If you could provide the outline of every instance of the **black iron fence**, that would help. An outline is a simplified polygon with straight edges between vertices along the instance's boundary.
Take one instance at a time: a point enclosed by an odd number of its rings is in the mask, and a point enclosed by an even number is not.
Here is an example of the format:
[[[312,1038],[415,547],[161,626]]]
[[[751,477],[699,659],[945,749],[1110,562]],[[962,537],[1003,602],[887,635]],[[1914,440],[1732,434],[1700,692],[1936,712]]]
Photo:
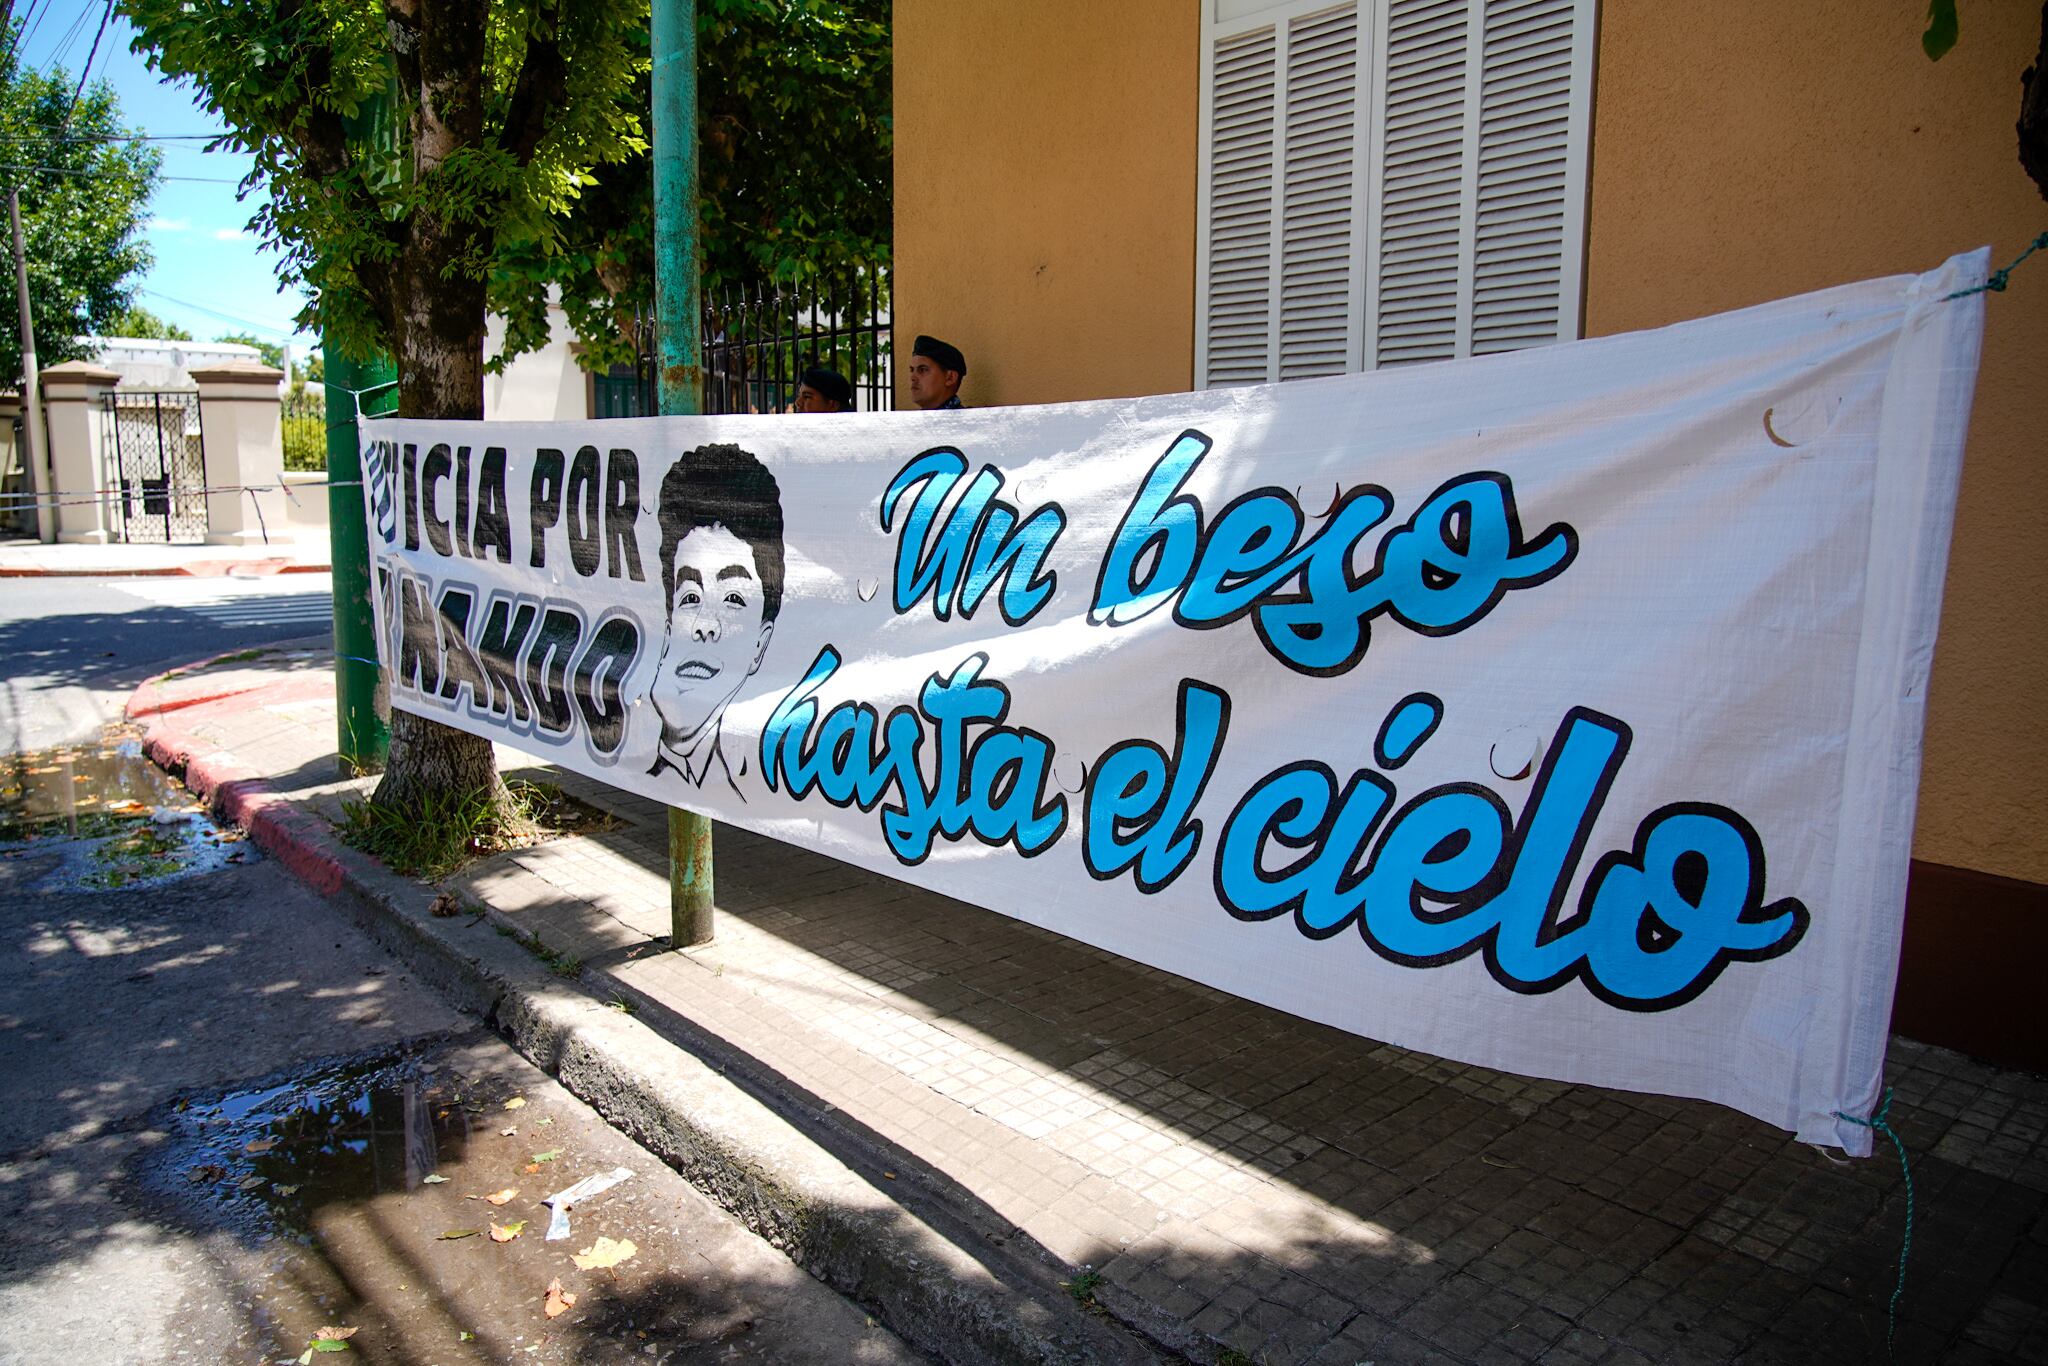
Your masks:
[[[206,484],[199,395],[192,391],[136,391],[116,389],[103,399],[116,497],[112,501],[113,530],[127,542],[192,543],[203,541],[207,530]]]
[[[724,292],[706,300],[701,342],[704,385],[701,410],[707,413],[775,413],[789,410],[802,371],[817,364],[837,371],[851,382],[858,412],[893,409],[890,269],[874,266],[839,280],[812,281],[799,286],[757,286]],[[636,362],[593,378],[594,417],[623,417],[656,414],[658,349],[651,316],[636,319]]]
[[[287,470],[325,472],[327,468],[325,394],[302,387],[285,393],[281,401],[281,420],[283,455],[283,468]]]

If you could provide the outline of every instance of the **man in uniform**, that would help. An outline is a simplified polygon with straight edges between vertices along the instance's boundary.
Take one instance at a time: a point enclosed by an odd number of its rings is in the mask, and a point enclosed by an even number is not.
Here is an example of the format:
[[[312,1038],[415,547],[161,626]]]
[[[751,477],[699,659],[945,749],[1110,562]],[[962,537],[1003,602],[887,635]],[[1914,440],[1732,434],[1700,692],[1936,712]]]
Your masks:
[[[792,408],[795,413],[832,413],[853,411],[852,386],[846,378],[833,370],[819,365],[805,370],[799,379]]]
[[[911,360],[907,370],[910,399],[917,408],[927,410],[956,410],[965,407],[957,395],[967,369],[962,352],[956,347],[927,335],[920,335],[915,339]]]

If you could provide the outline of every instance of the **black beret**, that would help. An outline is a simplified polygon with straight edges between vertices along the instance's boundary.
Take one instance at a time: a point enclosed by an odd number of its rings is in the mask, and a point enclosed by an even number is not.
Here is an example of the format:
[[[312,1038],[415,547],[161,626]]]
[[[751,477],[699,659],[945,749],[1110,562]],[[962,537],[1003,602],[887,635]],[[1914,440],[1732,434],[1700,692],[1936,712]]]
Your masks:
[[[922,356],[932,360],[943,369],[958,373],[964,377],[967,372],[967,366],[963,354],[956,347],[927,335],[918,335],[914,341],[912,356]]]
[[[801,386],[807,386],[828,400],[850,407],[853,400],[853,391],[850,382],[837,371],[821,366],[814,366],[805,370],[798,381]]]

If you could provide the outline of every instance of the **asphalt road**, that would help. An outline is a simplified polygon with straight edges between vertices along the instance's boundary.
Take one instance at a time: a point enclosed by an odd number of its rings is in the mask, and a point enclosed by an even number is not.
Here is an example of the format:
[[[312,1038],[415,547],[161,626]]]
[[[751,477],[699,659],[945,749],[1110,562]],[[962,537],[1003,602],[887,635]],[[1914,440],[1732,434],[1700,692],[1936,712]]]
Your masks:
[[[0,1048],[10,1061],[6,1105],[0,1107],[0,1363],[293,1362],[324,1329],[353,1330],[344,1360],[414,1362],[910,1362],[918,1359],[856,1307],[811,1279],[471,1020],[452,1011],[327,903],[268,861],[112,893],[45,885],[63,858],[48,842],[0,849]],[[621,1166],[633,1178],[572,1210],[570,1237],[550,1242],[545,1194]],[[575,1262],[602,1237],[634,1250],[610,1269]],[[557,1284],[576,1302],[549,1316],[548,1287]]]
[[[326,635],[331,629],[331,576],[323,573],[244,578],[139,577],[98,579],[19,578],[0,581],[0,754],[37,750],[85,741],[118,716],[133,688],[149,675],[206,656],[297,637]]]

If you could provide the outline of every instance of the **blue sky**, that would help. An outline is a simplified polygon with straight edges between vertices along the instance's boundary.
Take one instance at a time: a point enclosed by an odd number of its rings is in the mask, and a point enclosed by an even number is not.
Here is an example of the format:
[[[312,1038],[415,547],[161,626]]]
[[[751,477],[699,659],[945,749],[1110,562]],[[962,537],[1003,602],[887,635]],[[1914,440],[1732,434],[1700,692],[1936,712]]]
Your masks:
[[[304,301],[295,290],[279,293],[274,254],[264,252],[244,227],[263,197],[260,187],[246,200],[237,200],[237,185],[250,168],[250,157],[227,152],[205,152],[201,141],[164,141],[163,182],[150,203],[147,235],[157,260],[142,278],[135,302],[204,340],[229,332],[247,332],[272,342],[291,342],[295,354],[304,354],[318,339],[295,333],[293,318]],[[119,98],[123,119],[129,128],[161,138],[217,132],[222,125],[201,108],[191,89],[163,83],[131,45],[136,35],[119,14],[113,15],[92,64],[92,78],[110,81]],[[25,65],[38,70],[61,65],[76,80],[105,9],[104,0],[16,0],[15,13],[32,24],[24,49]]]

